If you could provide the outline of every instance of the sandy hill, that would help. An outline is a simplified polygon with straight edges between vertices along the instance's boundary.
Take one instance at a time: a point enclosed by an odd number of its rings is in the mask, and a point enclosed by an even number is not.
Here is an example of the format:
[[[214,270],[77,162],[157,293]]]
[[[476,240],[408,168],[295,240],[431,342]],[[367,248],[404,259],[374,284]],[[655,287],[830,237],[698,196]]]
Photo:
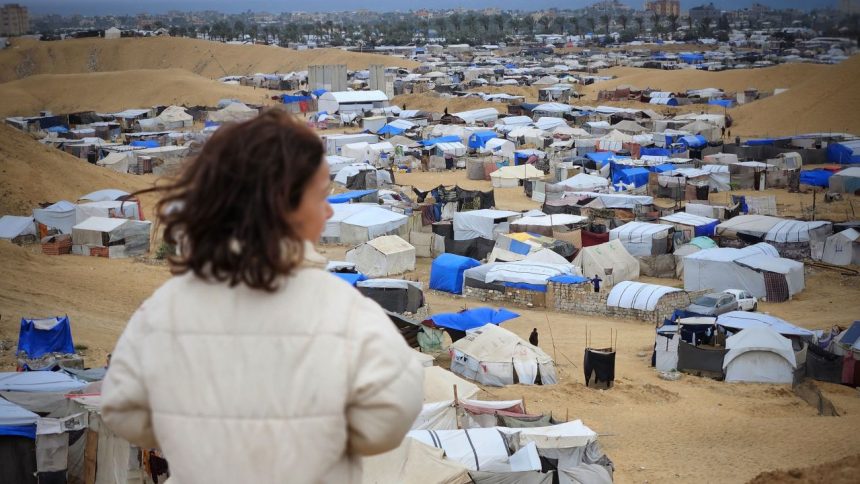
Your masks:
[[[215,106],[220,99],[233,98],[258,104],[265,103],[276,91],[256,89],[245,86],[227,85],[178,68],[159,70],[137,70],[76,74],[45,74],[0,84],[0,99],[6,100],[0,107],[0,116],[21,115],[32,115],[43,109],[51,110],[56,113],[66,113],[85,110],[106,111],[117,111],[129,108],[174,104]]]
[[[151,186],[155,179],[152,175],[139,176],[119,173],[89,164],[85,161],[50,147],[42,145],[28,135],[8,126],[0,124],[0,215],[28,215],[41,202],[53,202],[63,199],[74,202],[81,196],[99,189],[115,188],[131,192]],[[145,215],[150,216],[155,197],[144,197],[143,206]]]
[[[501,113],[507,112],[507,108],[505,104],[485,101],[477,97],[443,97],[433,92],[427,92],[416,94],[407,94],[395,96],[391,103],[402,108],[405,104],[407,109],[415,109],[441,113],[447,108],[450,113],[490,107],[496,108]]]
[[[110,40],[96,38],[46,42],[28,40],[16,41],[12,47],[0,51],[0,83],[37,74],[62,74],[143,69],[181,68],[209,78],[264,72],[268,73],[306,70],[308,65],[321,64],[346,64],[349,69],[364,69],[373,64],[409,67],[418,66],[416,62],[384,55],[346,52],[338,49],[321,49],[298,51],[271,46],[251,45],[232,45],[216,42],[184,38],[159,37],[155,38],[130,38]]]

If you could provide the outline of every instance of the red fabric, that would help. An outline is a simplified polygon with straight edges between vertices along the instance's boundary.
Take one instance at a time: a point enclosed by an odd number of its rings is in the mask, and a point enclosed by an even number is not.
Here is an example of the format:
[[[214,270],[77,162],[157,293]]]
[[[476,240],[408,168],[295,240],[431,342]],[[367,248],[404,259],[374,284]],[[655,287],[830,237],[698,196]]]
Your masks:
[[[844,355],[843,360],[842,383],[845,384],[855,386],[858,384],[858,372],[860,365],[855,364],[858,362],[853,358],[853,353],[850,352]]]
[[[605,243],[609,241],[609,233],[595,233],[583,230],[581,232],[582,247],[588,247]]]
[[[308,102],[306,101],[300,101],[299,103],[300,111],[303,113],[307,113],[309,109],[308,108]]]

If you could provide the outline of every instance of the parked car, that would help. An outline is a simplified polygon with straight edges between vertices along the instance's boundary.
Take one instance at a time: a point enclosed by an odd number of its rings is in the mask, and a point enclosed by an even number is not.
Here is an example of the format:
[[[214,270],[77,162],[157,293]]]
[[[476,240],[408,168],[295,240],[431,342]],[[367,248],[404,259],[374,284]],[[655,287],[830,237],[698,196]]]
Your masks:
[[[708,293],[694,300],[686,309],[691,312],[706,316],[717,316],[727,312],[738,310],[738,302],[733,295],[723,292],[718,293]]]
[[[744,290],[734,289],[729,289],[722,292],[730,294],[734,296],[738,303],[738,309],[745,311],[757,311],[757,298],[753,296],[748,292]]]

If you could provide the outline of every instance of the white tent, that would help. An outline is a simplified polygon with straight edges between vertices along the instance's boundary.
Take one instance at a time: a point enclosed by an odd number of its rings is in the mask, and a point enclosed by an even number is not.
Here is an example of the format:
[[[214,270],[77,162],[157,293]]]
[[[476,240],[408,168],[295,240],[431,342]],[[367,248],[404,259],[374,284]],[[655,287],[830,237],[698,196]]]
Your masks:
[[[358,270],[369,277],[384,277],[403,273],[415,269],[415,247],[396,235],[388,235],[375,238],[352,249],[346,253],[346,261],[355,263]]]
[[[75,223],[81,223],[91,217],[120,218],[135,220],[140,220],[138,203],[133,201],[99,201],[97,202],[82,203],[75,206]]]
[[[842,193],[856,193],[860,188],[860,167],[848,167],[832,175],[829,180],[829,190]]]
[[[574,259],[573,264],[580,268],[583,275],[590,277],[597,275],[604,279],[605,285],[612,285],[624,281],[638,280],[640,267],[639,261],[628,252],[619,240],[610,240],[609,242],[588,247],[584,247],[579,251]]]
[[[258,112],[257,110],[249,107],[243,103],[239,102],[233,102],[219,110],[209,113],[208,117],[209,121],[221,123],[228,122],[239,122],[251,119],[257,116]]]
[[[520,283],[534,285],[545,285],[551,277],[566,275],[582,275],[577,267],[568,263],[554,252],[550,251],[538,251],[528,257],[524,260],[494,264],[486,273],[484,282],[489,283],[499,282]],[[553,262],[542,262],[540,259],[545,257]],[[550,254],[555,254],[559,258],[551,258]]]
[[[491,240],[495,240],[496,236],[501,233],[508,233],[510,230],[510,222],[519,217],[520,213],[511,211],[488,209],[482,209],[463,212],[456,212],[453,217],[454,240],[470,240],[479,237]]]
[[[716,235],[733,238],[740,234],[744,234],[759,238],[763,238],[772,228],[784,220],[780,218],[764,215],[739,215],[720,223],[716,228]]]
[[[804,289],[803,263],[779,257],[775,248],[765,243],[759,243],[742,249],[726,248],[715,248],[702,250],[684,257],[684,288],[688,291],[708,290],[721,291],[728,289],[742,289],[759,298],[775,298],[790,297]],[[765,281],[767,277],[785,281],[785,288],[788,294],[769,293]]]
[[[524,164],[517,166],[505,166],[491,173],[490,176],[492,182],[492,186],[496,188],[509,188],[519,186],[522,180],[540,180],[546,175],[540,170],[529,164]]]
[[[479,153],[491,153],[510,158],[513,157],[515,146],[512,141],[500,138],[494,138],[487,141],[484,147],[479,149]]]
[[[329,171],[331,175],[336,175],[341,169],[345,167],[356,163],[356,159],[343,156],[333,155],[328,155],[325,157],[329,167]]]
[[[530,344],[511,332],[492,324],[487,325],[468,331],[466,336],[451,345],[451,371],[485,385],[498,386],[510,385],[516,382],[524,384],[534,384],[539,377],[542,384],[556,384],[556,375],[553,360],[539,348]]]
[[[369,111],[373,109],[387,106],[389,100],[387,96],[384,92],[377,90],[372,91],[350,91],[328,92],[322,94],[318,100],[318,111],[333,114],[337,112],[344,113],[360,112],[365,110]]]
[[[380,207],[376,204],[350,203],[352,204],[332,204],[333,215],[326,223],[326,227],[323,233],[323,239],[328,242],[348,244],[359,244],[383,235],[393,233],[400,230],[409,221],[407,216]]]
[[[558,231],[566,231],[575,225],[587,222],[589,218],[571,214],[554,214],[550,215],[542,214],[541,215],[525,216],[511,222],[510,227],[511,232],[528,232],[536,227],[545,227],[550,228],[553,232]]]
[[[460,399],[470,399],[475,397],[480,390],[478,386],[473,383],[463,379],[449,371],[437,366],[425,367],[423,392],[425,403],[448,401],[453,401],[454,397],[453,391],[453,387],[457,386],[457,397]]]
[[[736,310],[719,315],[715,320],[716,324],[730,330],[737,331],[751,328],[764,327],[771,329],[784,336],[814,337],[814,332],[794,325],[784,320],[768,314],[755,312],[751,312]]]
[[[836,265],[847,265],[851,264],[860,265],[860,232],[852,228],[834,234],[827,238],[824,247],[822,258],[821,260],[826,263]]]
[[[663,254],[667,253],[670,241],[669,235],[673,227],[663,224],[632,221],[610,230],[609,235],[610,240],[619,240],[631,255],[636,256],[649,256]]]
[[[115,201],[130,195],[129,193],[118,189],[101,189],[79,197],[79,201],[88,201],[92,202],[107,201]]]
[[[535,444],[523,446],[515,455],[509,455],[508,445],[504,436],[495,428],[473,428],[457,430],[413,430],[408,433],[406,437],[444,450],[446,459],[453,461],[473,471],[477,470],[502,473],[542,469]]]
[[[27,235],[36,235],[36,231],[33,217],[23,216],[15,216],[8,215],[0,217],[0,239],[11,240],[17,237]]]
[[[467,484],[472,482],[466,467],[461,464],[450,459],[444,458],[445,450],[423,443],[418,440],[406,437],[398,448],[385,453],[362,459],[362,484],[387,484],[391,483],[408,484]]]
[[[187,111],[182,107],[173,105],[166,108],[157,116],[153,119],[157,121],[159,129],[170,130],[187,127],[191,127],[193,124],[193,116],[187,113]]]
[[[580,173],[572,177],[558,183],[556,184],[577,191],[590,191],[602,189],[608,187],[609,181],[605,178],[599,176]]]
[[[116,258],[130,257],[144,254],[149,251],[151,222],[147,221],[130,220],[121,218],[89,217],[84,221],[75,225],[72,229],[72,253],[80,255],[90,255],[103,257]]]
[[[105,157],[97,161],[97,165],[110,169],[119,173],[128,173],[129,164],[135,160],[135,155],[134,151],[124,151],[120,152],[111,152]]]
[[[47,207],[33,210],[33,216],[36,222],[44,225],[49,229],[57,229],[60,233],[67,234],[71,234],[72,228],[76,222],[76,205],[64,200],[55,203]]]
[[[647,311],[653,311],[660,299],[667,294],[680,291],[680,289],[667,286],[630,281],[621,281],[612,288],[607,300],[607,306]]]
[[[724,357],[723,366],[726,375],[725,382],[750,382],[791,384],[793,380],[793,372],[797,365],[791,341],[769,327],[753,327],[744,330],[726,339],[726,347],[728,351]]]
[[[481,109],[452,113],[452,115],[461,119],[467,124],[475,124],[479,122],[484,123],[490,123],[494,122],[498,119],[499,113],[497,109],[493,108],[483,108]]]

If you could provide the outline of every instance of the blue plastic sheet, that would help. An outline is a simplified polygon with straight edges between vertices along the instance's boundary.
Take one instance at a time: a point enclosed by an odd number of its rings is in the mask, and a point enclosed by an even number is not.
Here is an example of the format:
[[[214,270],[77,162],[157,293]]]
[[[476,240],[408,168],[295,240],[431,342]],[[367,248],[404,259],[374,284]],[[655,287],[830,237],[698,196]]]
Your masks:
[[[136,140],[129,143],[130,146],[149,148],[154,148],[159,147],[158,141],[154,140]]]
[[[471,148],[483,148],[486,144],[486,142],[497,137],[496,133],[492,131],[483,131],[474,133],[469,137],[468,146]]]
[[[518,289],[522,289],[537,292],[547,292],[547,286],[544,284],[533,284],[514,282],[502,282],[503,286]]]
[[[855,140],[853,141],[849,141],[829,144],[826,151],[828,162],[843,164],[849,164],[860,163],[860,140]]]
[[[458,313],[442,313],[431,316],[431,319],[436,326],[446,328],[465,331],[483,326],[487,324],[493,324],[498,325],[506,321],[519,317],[519,314],[515,313],[504,308],[495,309],[493,308],[483,307],[466,310]]]
[[[357,200],[365,196],[376,192],[376,190],[358,190],[356,191],[351,191],[340,194],[332,195],[327,197],[327,201],[332,204],[348,203],[352,200]]]
[[[20,326],[18,348],[18,353],[24,353],[30,358],[39,358],[46,354],[55,353],[73,354],[75,351],[68,316],[56,318],[57,322],[51,329],[40,329],[36,327],[37,320],[22,318]]]
[[[381,135],[387,135],[389,134],[394,135],[398,135],[404,132],[405,130],[401,128],[398,128],[389,124],[385,124],[380,130],[378,130],[376,134]]]
[[[360,273],[331,273],[340,278],[348,283],[353,286],[362,281],[367,280],[367,278],[364,274]]]
[[[429,285],[431,289],[438,290],[455,294],[461,294],[463,285],[463,274],[465,270],[478,266],[481,263],[471,258],[449,253],[445,253],[436,258],[431,265],[431,269]]]
[[[829,187],[829,178],[834,174],[831,171],[823,169],[815,169],[811,170],[802,170],[800,174],[800,183],[820,187]]]
[[[438,143],[443,143],[458,142],[462,141],[460,137],[455,135],[451,135],[449,136],[445,136],[431,139],[423,140],[417,142],[423,146],[433,146]]]
[[[582,276],[574,275],[561,275],[557,276],[554,276],[548,279],[548,282],[551,282],[563,284],[577,284],[586,283],[590,281],[588,278]]]

